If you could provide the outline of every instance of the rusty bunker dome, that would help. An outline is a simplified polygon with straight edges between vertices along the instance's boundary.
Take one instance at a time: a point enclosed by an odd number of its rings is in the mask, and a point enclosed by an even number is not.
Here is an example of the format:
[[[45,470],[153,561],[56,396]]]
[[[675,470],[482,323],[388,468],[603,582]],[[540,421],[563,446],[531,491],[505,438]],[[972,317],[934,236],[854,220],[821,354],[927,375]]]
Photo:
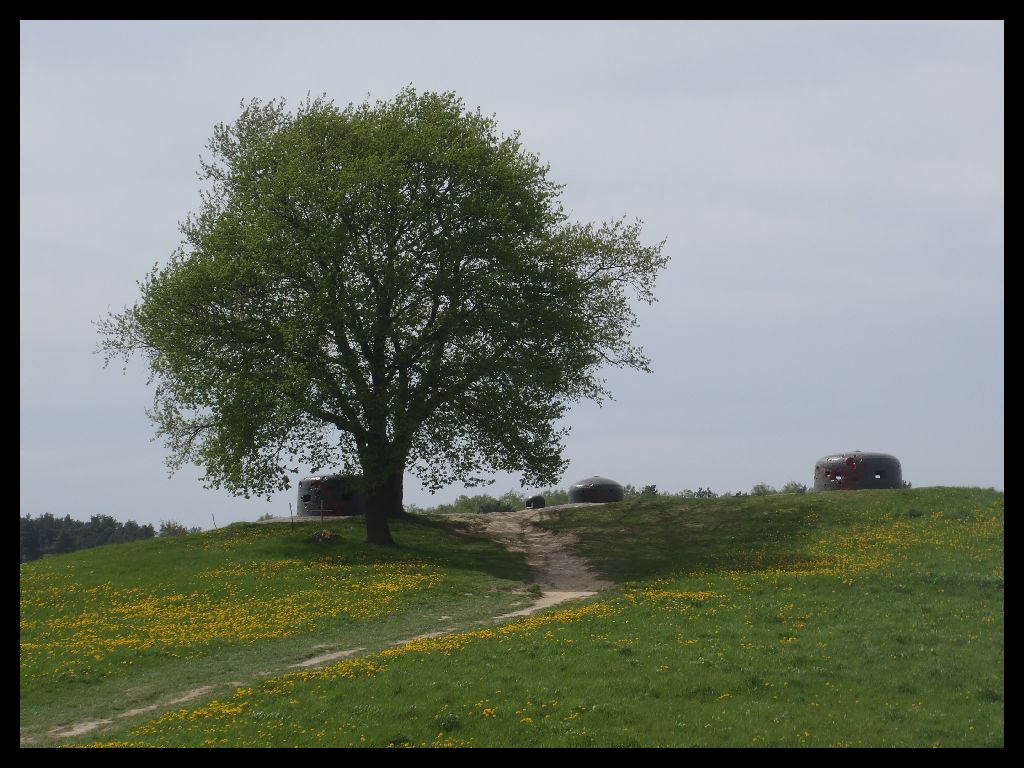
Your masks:
[[[326,474],[303,478],[298,485],[298,517],[321,516],[352,516],[366,514],[366,501],[363,495],[353,491],[352,477],[338,474]]]
[[[623,486],[613,480],[598,476],[594,476],[577,482],[570,487],[568,497],[570,503],[600,503],[621,501],[625,498]]]
[[[829,455],[817,460],[814,471],[814,490],[902,489],[902,475],[901,464],[897,458],[888,454],[857,451]]]

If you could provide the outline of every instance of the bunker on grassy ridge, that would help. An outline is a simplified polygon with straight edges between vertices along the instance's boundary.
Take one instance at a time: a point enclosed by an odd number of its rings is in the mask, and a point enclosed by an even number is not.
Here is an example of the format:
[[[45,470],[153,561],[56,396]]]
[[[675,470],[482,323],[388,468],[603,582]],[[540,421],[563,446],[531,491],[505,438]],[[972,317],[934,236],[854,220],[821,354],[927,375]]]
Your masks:
[[[814,490],[825,490],[890,489],[903,487],[901,464],[897,458],[888,454],[857,451],[827,455],[817,460],[814,471]]]
[[[571,486],[568,493],[570,503],[600,503],[621,501],[625,498],[623,486],[613,480],[598,476],[595,476],[579,481]]]
[[[351,477],[338,474],[328,474],[303,478],[298,485],[298,516],[343,516],[365,515],[366,507],[365,497],[353,490]]]

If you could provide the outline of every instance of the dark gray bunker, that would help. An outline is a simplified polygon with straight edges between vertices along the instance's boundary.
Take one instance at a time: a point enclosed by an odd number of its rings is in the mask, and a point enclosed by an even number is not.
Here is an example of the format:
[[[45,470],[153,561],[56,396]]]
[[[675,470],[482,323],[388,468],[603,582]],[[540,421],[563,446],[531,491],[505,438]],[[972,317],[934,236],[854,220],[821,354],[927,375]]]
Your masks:
[[[569,490],[569,503],[601,503],[621,501],[625,498],[623,486],[613,480],[599,476],[595,476],[580,481],[572,485]]]
[[[298,516],[352,516],[365,514],[366,508],[365,497],[353,491],[351,479],[347,476],[338,474],[329,474],[306,477],[298,483]]]
[[[902,487],[902,475],[901,464],[897,458],[889,454],[854,451],[826,456],[816,462],[814,472],[814,490],[892,489]]]

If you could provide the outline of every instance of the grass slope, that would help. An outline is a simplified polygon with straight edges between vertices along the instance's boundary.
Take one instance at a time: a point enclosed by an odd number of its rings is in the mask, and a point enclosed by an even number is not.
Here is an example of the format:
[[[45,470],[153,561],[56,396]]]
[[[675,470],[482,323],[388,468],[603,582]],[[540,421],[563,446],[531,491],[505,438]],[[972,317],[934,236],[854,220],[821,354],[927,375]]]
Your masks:
[[[483,539],[454,534],[448,527],[425,519],[412,518],[394,523],[399,548],[367,547],[360,519],[327,520],[325,527],[336,535],[328,544],[310,541],[320,523],[239,524],[206,533],[101,547],[21,565],[21,737],[45,746],[49,730],[86,720],[111,718],[133,709],[166,708],[170,700],[201,686],[221,687],[253,680],[315,656],[355,648],[379,650],[395,640],[446,627],[458,629],[529,603],[522,582],[530,576],[523,558]]]
[[[997,746],[1003,745],[1003,494],[979,489],[938,488],[696,500],[654,499],[547,513],[543,524],[578,536],[578,551],[620,586],[591,600],[516,621],[419,640],[313,670],[294,671],[220,693],[141,722],[126,720],[100,733],[62,742],[99,746]],[[393,562],[387,552],[357,549],[369,565]],[[452,541],[431,527],[438,538],[437,563]],[[409,588],[429,604],[434,589]],[[404,554],[415,562],[421,553],[411,543]],[[491,565],[492,578],[512,575]]]

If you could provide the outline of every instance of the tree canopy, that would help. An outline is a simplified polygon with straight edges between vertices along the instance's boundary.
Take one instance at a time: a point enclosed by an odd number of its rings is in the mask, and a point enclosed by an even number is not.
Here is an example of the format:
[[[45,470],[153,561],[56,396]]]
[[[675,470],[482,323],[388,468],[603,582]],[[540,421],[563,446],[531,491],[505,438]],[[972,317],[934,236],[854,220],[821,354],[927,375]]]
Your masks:
[[[165,265],[157,264],[142,282],[139,303],[99,322],[105,358],[143,356],[156,389],[150,416],[168,449],[171,470],[192,462],[205,468],[205,483],[238,494],[266,494],[287,488],[300,465],[359,472],[368,497],[368,541],[390,543],[387,517],[402,507],[402,477],[408,469],[432,489],[457,481],[475,484],[491,471],[523,472],[524,482],[537,486],[558,482],[565,467],[560,419],[572,402],[609,395],[599,371],[606,365],[648,370],[648,359],[629,339],[636,322],[631,301],[653,302],[655,277],[667,262],[662,243],[643,245],[640,222],[576,223],[569,221],[547,166],[521,146],[519,134],[499,135],[495,119],[467,109],[453,93],[418,93],[410,86],[390,101],[338,107],[325,98],[307,99],[291,114],[282,100],[244,102],[238,120],[216,126],[201,168],[201,206],[180,225],[185,239]]]

